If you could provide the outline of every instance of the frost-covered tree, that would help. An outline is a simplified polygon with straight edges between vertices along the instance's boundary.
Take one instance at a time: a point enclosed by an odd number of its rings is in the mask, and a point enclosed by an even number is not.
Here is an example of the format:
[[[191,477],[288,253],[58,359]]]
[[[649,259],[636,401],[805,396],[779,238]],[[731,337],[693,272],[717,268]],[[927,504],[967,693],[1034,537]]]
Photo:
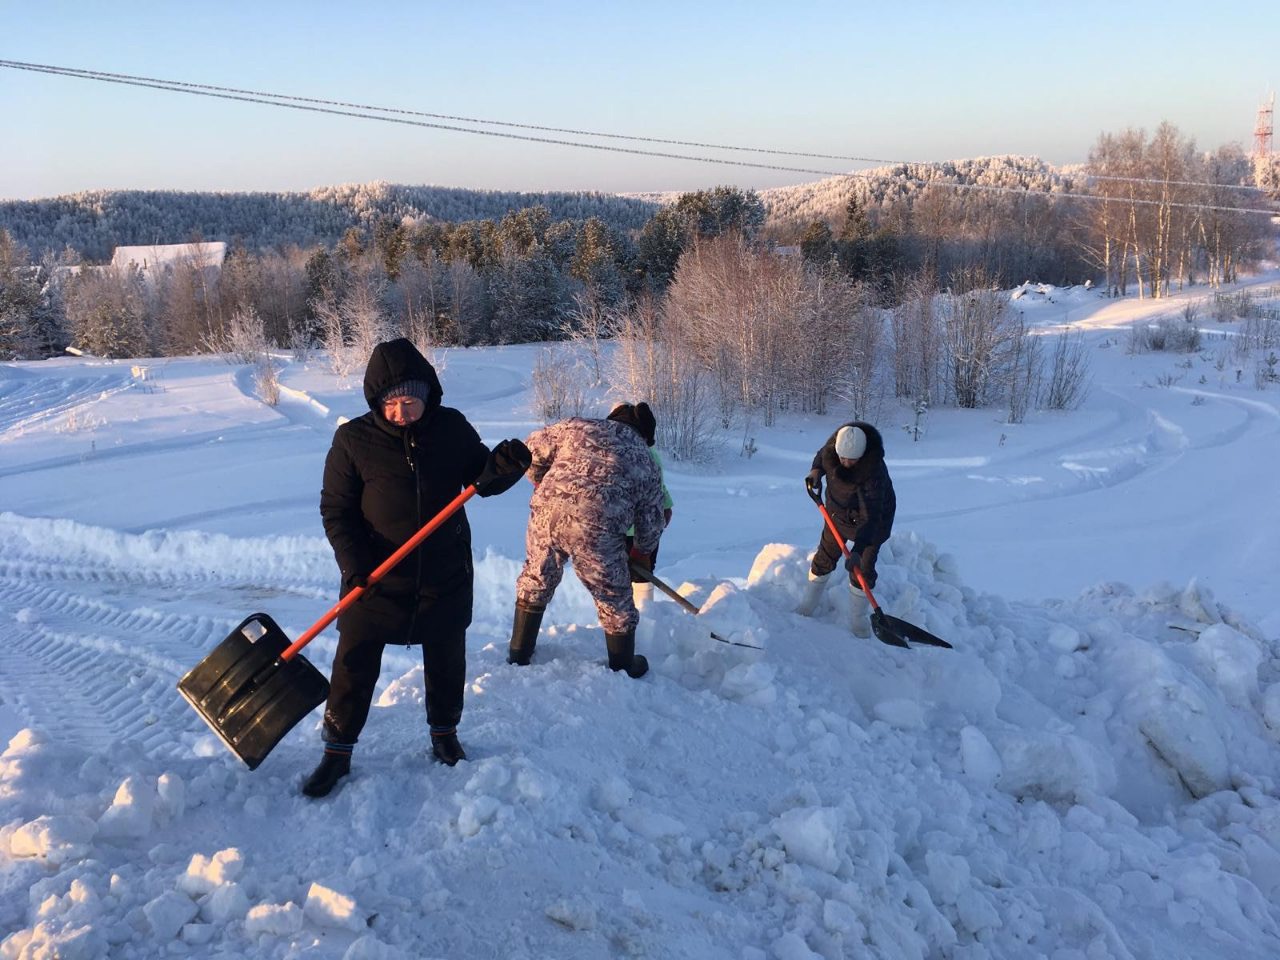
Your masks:
[[[31,264],[28,253],[25,248],[15,242],[6,231],[0,228],[0,358],[7,359],[32,358],[45,355],[41,328],[42,320],[49,311],[49,306],[40,284],[40,268]]]
[[[73,346],[94,356],[117,358],[141,357],[152,354],[145,282],[137,267],[123,267],[82,268],[67,284],[65,296],[67,318]]]

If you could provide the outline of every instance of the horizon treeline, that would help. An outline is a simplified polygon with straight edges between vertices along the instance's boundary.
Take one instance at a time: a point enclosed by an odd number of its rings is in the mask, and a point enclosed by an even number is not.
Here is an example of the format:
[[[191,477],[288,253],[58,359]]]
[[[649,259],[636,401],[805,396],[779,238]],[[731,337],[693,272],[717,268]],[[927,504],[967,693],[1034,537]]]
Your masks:
[[[1062,173],[1034,158],[998,157],[929,165],[902,165],[762,193],[730,186],[686,193],[665,204],[597,194],[526,195],[369,185],[290,195],[126,193],[0,204],[0,359],[46,357],[70,347],[107,358],[218,352],[250,326],[264,347],[339,351],[372,337],[405,332],[425,347],[639,337],[678,354],[661,362],[695,363],[710,379],[717,404],[759,410],[767,422],[779,409],[822,408],[836,396],[865,409],[871,382],[883,373],[895,395],[919,409],[944,401],[969,406],[1009,399],[1012,413],[1032,402],[1027,382],[1012,399],[1008,389],[1030,370],[972,383],[946,367],[947,345],[965,324],[999,332],[989,350],[1018,353],[1027,344],[988,293],[1027,282],[1096,285],[1106,295],[1164,296],[1191,283],[1219,286],[1274,250],[1274,231],[1266,215],[1229,209],[1262,206],[1263,196],[1239,189],[1256,181],[1276,189],[1280,164],[1254,166],[1237,146],[1204,153],[1168,123],[1151,135],[1134,130],[1099,136],[1084,167]],[[196,255],[150,271],[93,265],[116,245],[195,242],[229,240],[221,270],[209,270]],[[731,343],[774,343],[777,351],[729,362]],[[825,366],[794,341],[801,330],[830,355]]]

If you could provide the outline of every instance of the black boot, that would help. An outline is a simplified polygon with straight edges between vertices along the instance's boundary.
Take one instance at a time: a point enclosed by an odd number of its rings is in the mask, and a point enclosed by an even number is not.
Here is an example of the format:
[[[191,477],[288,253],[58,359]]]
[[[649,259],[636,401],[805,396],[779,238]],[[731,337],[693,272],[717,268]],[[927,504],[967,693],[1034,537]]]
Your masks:
[[[454,730],[446,733],[432,733],[431,737],[433,754],[437,761],[449,766],[454,766],[458,762],[467,758]]]
[[[302,785],[302,792],[305,796],[316,798],[327,796],[340,779],[348,775],[351,768],[351,757],[349,752],[337,753],[326,750],[319,764]]]
[[[624,633],[616,634],[605,633],[609,667],[615,671],[625,670],[630,678],[640,678],[648,672],[648,662],[644,656],[635,654],[635,631],[633,627]]]
[[[516,602],[507,663],[524,666],[530,663],[535,649],[537,637],[545,610],[545,606]]]

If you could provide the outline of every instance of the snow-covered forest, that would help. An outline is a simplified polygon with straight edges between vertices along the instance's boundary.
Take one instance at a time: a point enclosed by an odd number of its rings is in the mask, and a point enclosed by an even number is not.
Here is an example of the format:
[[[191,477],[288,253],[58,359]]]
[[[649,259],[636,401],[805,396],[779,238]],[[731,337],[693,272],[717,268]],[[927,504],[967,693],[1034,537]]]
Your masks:
[[[534,206],[544,206],[554,219],[582,221],[595,216],[619,230],[639,229],[657,206],[651,202],[603,193],[524,193],[376,183],[325,186],[304,193],[136,191],[92,191],[32,201],[0,200],[0,226],[37,258],[70,248],[85,262],[108,262],[116,245],[190,242],[193,237],[233,241],[253,251],[290,247],[333,246],[353,227],[371,234],[380,221],[429,221],[458,223],[475,220],[499,220],[511,211]]]

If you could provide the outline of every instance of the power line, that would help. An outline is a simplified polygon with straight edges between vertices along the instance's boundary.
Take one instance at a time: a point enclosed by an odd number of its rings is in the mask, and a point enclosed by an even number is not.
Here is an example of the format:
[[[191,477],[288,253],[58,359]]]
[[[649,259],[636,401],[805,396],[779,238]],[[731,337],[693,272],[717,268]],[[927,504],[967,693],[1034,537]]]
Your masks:
[[[195,95],[433,129],[608,152],[833,177],[843,177],[955,189],[1096,202],[1116,202],[1222,212],[1276,215],[1276,210],[1126,197],[1108,197],[1069,191],[1034,191],[1029,188],[963,183],[948,180],[878,174],[871,171],[836,171],[648,150],[465,127],[405,118],[405,116],[422,116],[548,131],[718,149],[907,165],[912,162],[849,157],[637,137],[457,117],[325,100],[97,71],[0,59],[0,67]],[[1173,181],[1144,181],[1137,178],[1095,177],[1101,179],[1164,185]],[[364,109],[400,115],[390,116],[360,112]],[[1186,183],[1188,185],[1220,187],[1228,185]]]

